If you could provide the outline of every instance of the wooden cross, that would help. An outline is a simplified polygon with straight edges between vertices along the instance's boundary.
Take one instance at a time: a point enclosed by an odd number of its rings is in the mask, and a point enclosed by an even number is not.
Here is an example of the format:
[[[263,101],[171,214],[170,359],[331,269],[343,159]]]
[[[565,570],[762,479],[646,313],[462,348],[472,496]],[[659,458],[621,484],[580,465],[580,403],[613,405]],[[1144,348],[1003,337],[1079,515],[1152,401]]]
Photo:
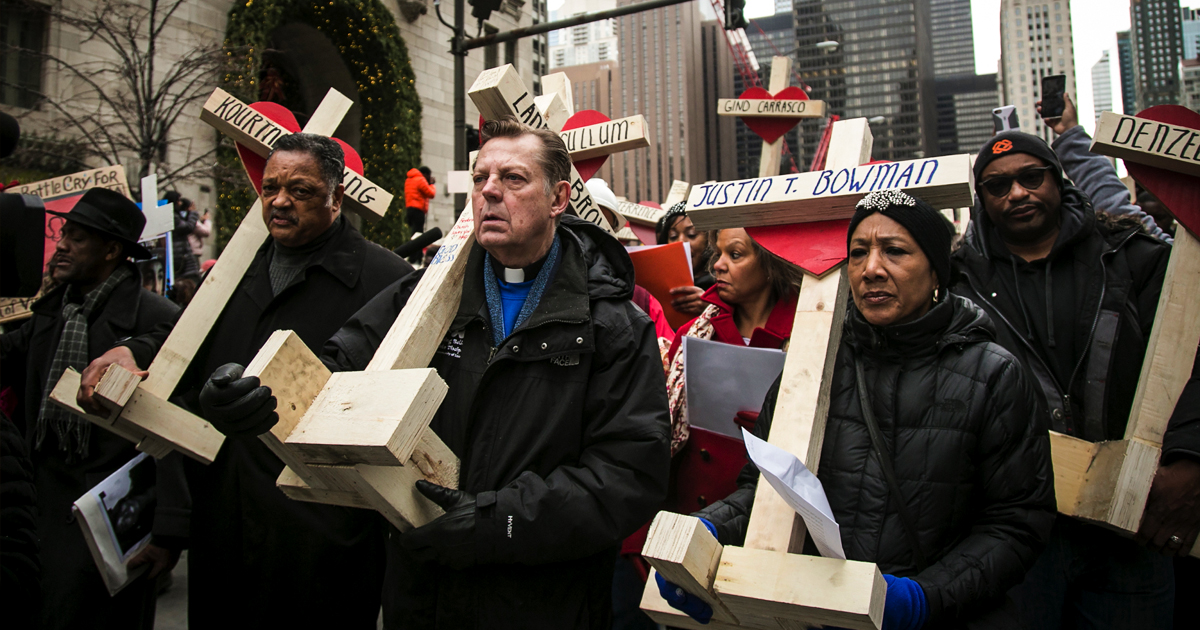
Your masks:
[[[269,233],[262,219],[262,199],[252,206],[184,312],[148,369],[149,375],[144,381],[116,364],[108,369],[96,387],[95,398],[111,412],[106,418],[83,413],[74,401],[79,382],[79,374],[68,369],[51,394],[51,401],[139,444],[138,448],[159,457],[174,449],[205,463],[212,463],[225,437],[201,418],[167,402],[262,245]],[[201,118],[262,157],[267,155],[277,139],[291,132],[218,88],[205,104]],[[345,207],[373,221],[383,216],[393,196],[348,168],[344,177],[347,188]],[[304,132],[331,135],[353,103],[332,88],[304,127]]]
[[[873,563],[800,555],[806,531],[799,515],[760,477],[743,548],[719,545],[696,518],[661,512],[652,525],[642,555],[665,577],[713,606],[713,622],[704,627],[668,606],[660,596],[654,579],[649,580],[640,605],[654,620],[667,625],[688,628],[788,628],[821,625],[877,630],[882,626],[886,582]],[[818,473],[834,365],[849,297],[843,262],[818,277],[805,272],[798,300],[769,443],[797,455],[814,474]],[[870,128],[862,118],[835,123],[828,162],[832,172],[847,171],[871,159]],[[861,193],[843,190],[832,197],[810,195],[796,199],[788,214],[792,221],[817,221],[828,217],[827,206],[847,203],[839,197],[861,198]],[[946,162],[943,175],[956,182],[957,195],[943,201],[953,207],[969,205],[973,194],[973,177],[967,155]],[[711,194],[703,185],[694,188],[688,202],[689,212],[704,205]],[[782,224],[748,206],[743,216],[756,217],[751,225]],[[916,186],[908,187],[913,194],[922,194]]]
[[[670,188],[666,197],[662,203],[662,209],[668,210],[677,203],[681,202],[686,200],[691,186],[688,182],[680,180],[674,180]]]
[[[1163,435],[1183,388],[1190,377],[1200,335],[1200,242],[1188,227],[1177,221],[1177,230],[1124,439],[1094,443],[1054,432],[1050,433],[1058,511],[1132,535],[1138,531],[1153,479],[1159,465]],[[1137,117],[1102,112],[1092,147],[1094,152],[1173,171],[1188,176],[1200,175],[1195,151],[1200,150],[1200,131]],[[1200,558],[1200,540],[1189,554]]]
[[[446,392],[446,385],[428,365],[457,313],[468,254],[474,243],[473,213],[469,202],[364,372],[329,373],[313,353],[288,331],[277,331],[247,368],[246,375],[255,375],[276,394],[281,421],[262,438],[287,465],[276,484],[293,499],[376,509],[402,532],[427,523],[443,511],[415,490],[415,482],[422,478],[446,487],[458,487],[458,459],[428,426]],[[485,119],[515,116],[530,124],[555,129],[568,115],[558,93],[539,97],[539,109],[511,65],[483,72],[468,93]],[[606,224],[576,172],[572,169],[572,204],[580,215]]]
[[[739,98],[735,99],[719,99],[717,110],[719,116],[736,116],[744,118],[766,118],[793,119],[798,123],[800,118],[820,118],[825,116],[825,105],[824,101],[792,99],[756,99]],[[764,137],[761,150],[759,174],[760,178],[778,175],[781,164],[783,136],[769,142]],[[776,55],[772,60],[771,71],[768,90],[772,94],[777,94],[789,87],[792,70],[792,58]]]

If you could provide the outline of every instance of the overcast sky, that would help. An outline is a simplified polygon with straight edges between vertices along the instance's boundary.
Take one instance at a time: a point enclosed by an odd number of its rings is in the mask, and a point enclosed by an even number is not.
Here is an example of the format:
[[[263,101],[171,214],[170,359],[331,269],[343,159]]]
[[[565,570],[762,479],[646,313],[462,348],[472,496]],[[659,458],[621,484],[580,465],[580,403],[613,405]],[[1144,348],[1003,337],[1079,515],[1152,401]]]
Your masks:
[[[1091,72],[1092,67],[1101,57],[1104,50],[1110,50],[1114,110],[1121,111],[1121,101],[1118,75],[1115,32],[1130,29],[1129,0],[1074,0],[1071,4],[1071,16],[1074,39],[1074,53],[1076,72],[1076,89],[1079,95],[1071,94],[1079,108],[1081,122],[1090,132],[1094,131],[1094,114]],[[999,13],[1001,0],[971,0],[972,8],[977,74],[995,73],[1000,55]],[[774,10],[774,0],[747,0],[747,15],[771,15]],[[1200,0],[1184,0],[1180,6],[1200,5]]]
[[[1091,73],[1092,66],[1100,59],[1104,50],[1110,50],[1112,75],[1110,79],[1113,93],[1114,110],[1121,111],[1121,103],[1117,64],[1115,32],[1129,29],[1129,0],[1074,0],[1071,5],[1077,90],[1078,94],[1072,94],[1079,108],[1081,121],[1090,132],[1094,131],[1094,114]],[[998,18],[1001,0],[971,0],[973,17],[977,74],[995,73],[1000,55]],[[747,0],[746,16],[751,18],[773,14],[776,0]],[[1200,0],[1182,0],[1181,6],[1200,6]],[[562,4],[562,0],[548,0],[549,7],[553,9]],[[696,0],[707,4],[712,0]]]

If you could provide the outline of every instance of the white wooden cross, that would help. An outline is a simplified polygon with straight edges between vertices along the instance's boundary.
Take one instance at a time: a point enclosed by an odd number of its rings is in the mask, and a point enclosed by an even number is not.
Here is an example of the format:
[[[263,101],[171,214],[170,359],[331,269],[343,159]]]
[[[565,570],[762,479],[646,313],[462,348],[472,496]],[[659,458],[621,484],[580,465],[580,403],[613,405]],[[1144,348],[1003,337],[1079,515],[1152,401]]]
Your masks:
[[[717,111],[719,116],[727,116],[792,119],[809,118],[820,118],[825,116],[825,102],[814,100],[786,99],[738,99],[719,99]],[[784,138],[781,136],[771,143],[764,138],[761,146],[759,177],[771,177],[779,174],[782,155],[781,151]],[[792,65],[792,57],[774,56],[772,60],[768,91],[773,95],[789,87]]]
[[[167,401],[254,259],[255,254],[269,235],[262,218],[261,198],[251,208],[151,364],[145,380],[114,364],[102,377],[95,390],[95,398],[111,412],[108,418],[85,414],[74,401],[80,375],[69,369],[53,390],[51,401],[139,444],[140,449],[159,457],[174,449],[205,463],[212,462],[225,438],[204,420]],[[201,118],[262,157],[267,155],[276,141],[290,132],[218,88],[204,105]],[[374,221],[382,217],[393,196],[348,168],[343,178],[347,188],[344,207]],[[332,88],[304,127],[304,132],[331,135],[353,103]]]
[[[1138,531],[1153,479],[1159,464],[1163,435],[1183,388],[1190,376],[1200,336],[1200,240],[1178,221],[1176,234],[1124,439],[1094,443],[1054,432],[1051,437],[1058,511],[1132,535]],[[1200,150],[1200,131],[1131,116],[1102,112],[1091,149],[1095,152],[1192,176],[1200,175],[1195,151]],[[1189,554],[1200,558],[1200,540]]]
[[[821,625],[877,630],[882,626],[886,584],[875,564],[801,555],[805,534],[804,522],[760,476],[743,548],[719,545],[696,518],[661,512],[652,525],[642,555],[669,580],[709,603],[714,609],[713,621],[705,627],[669,607],[660,596],[655,579],[648,580],[640,606],[657,622],[684,628],[788,628]],[[818,473],[835,359],[849,297],[843,262],[819,277],[806,272],[799,295],[769,443],[797,455],[813,473]],[[841,173],[870,160],[871,135],[864,118],[835,123],[826,173]],[[791,222],[824,220],[829,213],[825,206],[846,204],[839,197],[861,198],[862,193],[843,190],[833,196],[798,195],[786,210]],[[946,160],[943,175],[956,183],[957,195],[942,201],[953,207],[969,205],[973,194],[973,177],[967,155]],[[697,185],[688,201],[689,215],[716,191],[726,184]],[[782,223],[742,205],[753,221],[739,220],[738,226]],[[908,192],[922,196],[921,187],[909,185]]]
[[[329,373],[316,357],[288,331],[277,331],[247,368],[246,375],[255,375],[276,394],[281,421],[263,438],[287,465],[276,484],[293,499],[376,509],[402,531],[425,524],[443,512],[415,489],[415,482],[423,478],[443,486],[457,487],[459,461],[428,426],[446,392],[446,385],[428,365],[458,310],[468,254],[474,243],[473,213],[469,202],[364,372]],[[468,93],[487,120],[515,115],[536,126],[556,127],[564,118],[561,98],[556,93],[539,98],[544,108],[529,110],[533,100],[511,65],[483,72]],[[583,186],[582,193],[572,184],[572,204],[582,215],[606,223]],[[572,168],[572,182],[581,181]]]

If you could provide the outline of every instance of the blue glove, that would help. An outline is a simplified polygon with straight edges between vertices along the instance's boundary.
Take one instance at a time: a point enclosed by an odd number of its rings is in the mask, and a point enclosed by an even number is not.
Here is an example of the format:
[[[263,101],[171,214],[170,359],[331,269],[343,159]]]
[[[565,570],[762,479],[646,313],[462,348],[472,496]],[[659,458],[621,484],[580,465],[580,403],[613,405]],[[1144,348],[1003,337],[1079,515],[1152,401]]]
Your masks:
[[[685,591],[673,583],[666,581],[661,574],[655,573],[661,596],[670,606],[686,614],[699,623],[707,625],[713,614],[713,610],[709,605],[699,598]]]
[[[928,609],[926,597],[920,585],[916,582],[908,578],[899,578],[885,574],[884,577],[887,584],[883,630],[918,630],[924,626],[928,617]]]
[[[702,624],[707,624],[711,618],[713,613],[712,608],[705,602],[699,598],[688,593],[678,586],[666,580],[661,575],[656,573],[656,580],[658,584],[661,596],[673,607],[687,614],[696,621]],[[706,519],[698,518],[716,539],[717,535],[715,525]]]

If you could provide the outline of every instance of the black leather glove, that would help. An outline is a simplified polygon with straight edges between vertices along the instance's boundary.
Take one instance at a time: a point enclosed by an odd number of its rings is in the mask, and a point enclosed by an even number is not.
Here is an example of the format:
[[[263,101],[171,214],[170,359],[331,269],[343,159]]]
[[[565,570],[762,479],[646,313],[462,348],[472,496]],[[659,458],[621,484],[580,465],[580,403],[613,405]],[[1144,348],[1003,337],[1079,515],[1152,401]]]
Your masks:
[[[416,487],[423,495],[444,509],[446,513],[423,526],[413,529],[400,537],[401,545],[419,560],[439,563],[455,569],[463,569],[476,564],[474,533],[476,518],[476,496],[470,493],[437,485],[424,480],[417,480]]]
[[[199,400],[205,419],[226,436],[233,437],[256,437],[271,429],[278,421],[278,415],[275,411],[277,403],[269,388],[261,385],[257,377],[242,378],[244,367],[232,362],[217,368],[205,384],[199,396]]]

